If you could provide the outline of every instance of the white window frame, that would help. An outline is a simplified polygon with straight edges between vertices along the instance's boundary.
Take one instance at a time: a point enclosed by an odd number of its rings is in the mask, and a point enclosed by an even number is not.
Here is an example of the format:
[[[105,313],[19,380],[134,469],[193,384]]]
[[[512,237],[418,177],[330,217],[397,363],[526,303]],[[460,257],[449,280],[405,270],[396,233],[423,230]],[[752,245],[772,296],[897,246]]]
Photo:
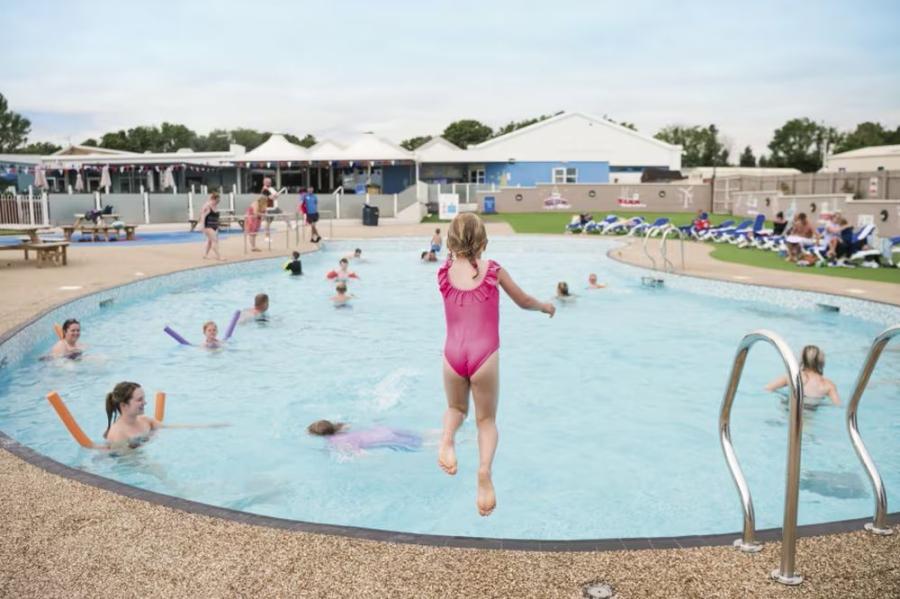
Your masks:
[[[574,167],[556,167],[552,169],[552,180],[553,184],[574,184],[578,182],[578,169]]]
[[[484,168],[471,168],[469,171],[469,183],[480,184],[484,184],[486,176]]]

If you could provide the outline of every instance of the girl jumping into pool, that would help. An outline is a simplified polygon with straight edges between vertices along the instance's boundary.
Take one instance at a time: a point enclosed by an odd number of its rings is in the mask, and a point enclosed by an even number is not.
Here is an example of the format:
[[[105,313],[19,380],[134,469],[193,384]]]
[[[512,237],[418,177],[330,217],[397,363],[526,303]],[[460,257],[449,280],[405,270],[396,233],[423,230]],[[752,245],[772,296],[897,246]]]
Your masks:
[[[455,217],[448,232],[447,245],[450,256],[438,273],[438,285],[444,301],[447,335],[444,350],[443,377],[448,406],[444,414],[438,461],[441,468],[448,474],[456,475],[455,434],[467,416],[470,390],[475,404],[479,451],[477,509],[482,516],[490,515],[497,503],[491,476],[492,463],[498,440],[498,433],[495,421],[498,397],[499,369],[499,285],[520,308],[554,315],[555,307],[549,303],[541,302],[522,291],[503,267],[492,260],[484,261],[482,255],[488,242],[484,225],[478,216],[472,213],[462,213]]]

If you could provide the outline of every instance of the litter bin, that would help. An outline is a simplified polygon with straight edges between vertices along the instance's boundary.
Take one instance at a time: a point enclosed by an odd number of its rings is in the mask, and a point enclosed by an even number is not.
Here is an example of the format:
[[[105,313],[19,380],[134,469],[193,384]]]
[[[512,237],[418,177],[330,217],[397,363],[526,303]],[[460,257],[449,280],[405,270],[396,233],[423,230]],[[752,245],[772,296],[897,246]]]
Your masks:
[[[486,214],[496,214],[495,205],[495,196],[485,196],[483,203],[483,212]]]
[[[362,215],[363,226],[378,226],[379,212],[379,207],[366,204],[363,206]]]

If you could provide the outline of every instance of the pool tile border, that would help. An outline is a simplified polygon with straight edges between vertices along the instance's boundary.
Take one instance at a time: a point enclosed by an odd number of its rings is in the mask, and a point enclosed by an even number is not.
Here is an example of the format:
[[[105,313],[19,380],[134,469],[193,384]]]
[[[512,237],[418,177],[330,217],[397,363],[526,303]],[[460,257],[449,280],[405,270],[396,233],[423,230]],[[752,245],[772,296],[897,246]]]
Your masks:
[[[120,495],[183,512],[244,524],[297,532],[347,537],[378,542],[419,545],[448,548],[550,552],[595,552],[655,549],[681,549],[712,546],[727,546],[740,537],[740,533],[670,537],[622,538],[571,540],[532,540],[420,534],[291,520],[236,511],[142,489],[67,466],[31,449],[0,431],[0,448],[23,460],[52,474]],[[861,531],[870,518],[862,518],[817,524],[797,526],[798,537],[808,537],[839,533]],[[757,530],[757,539],[763,542],[780,541],[781,529]],[[889,526],[900,525],[900,511],[887,515]]]

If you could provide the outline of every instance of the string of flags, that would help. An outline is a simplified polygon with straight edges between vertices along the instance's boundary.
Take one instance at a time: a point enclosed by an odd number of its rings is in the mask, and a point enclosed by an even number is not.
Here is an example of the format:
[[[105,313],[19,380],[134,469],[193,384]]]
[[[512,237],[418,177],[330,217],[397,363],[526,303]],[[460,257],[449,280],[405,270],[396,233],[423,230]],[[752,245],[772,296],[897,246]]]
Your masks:
[[[10,174],[22,174],[35,175],[37,168],[43,168],[45,173],[50,174],[55,173],[64,174],[71,171],[98,172],[107,166],[110,173],[143,173],[151,171],[160,173],[171,167],[173,171],[204,172],[218,171],[229,166],[205,166],[182,163],[183,164],[144,165],[136,164],[114,165],[99,164],[65,165],[52,164],[41,167],[29,165],[13,164],[0,164],[0,171]],[[278,167],[290,169],[311,166],[322,167],[347,168],[372,166],[373,167],[413,165],[415,161],[401,160],[371,160],[369,161],[323,161],[249,162],[235,162],[234,166],[241,168],[273,168]]]

